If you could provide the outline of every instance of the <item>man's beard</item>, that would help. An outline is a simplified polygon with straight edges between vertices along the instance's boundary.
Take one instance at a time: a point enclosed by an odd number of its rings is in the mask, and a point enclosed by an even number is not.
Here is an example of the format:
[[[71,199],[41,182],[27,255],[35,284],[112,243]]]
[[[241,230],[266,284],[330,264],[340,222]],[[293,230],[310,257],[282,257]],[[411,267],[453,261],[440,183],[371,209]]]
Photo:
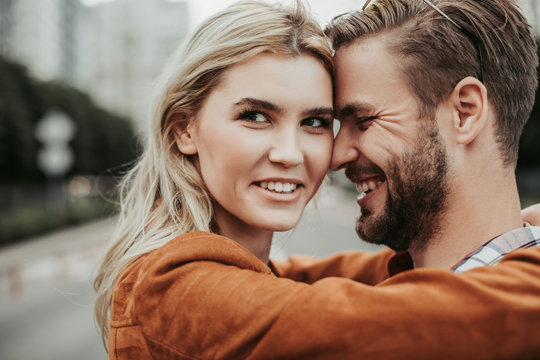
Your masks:
[[[359,236],[365,241],[376,244],[383,244],[395,250],[404,250],[413,249],[419,251],[426,248],[440,232],[440,218],[445,210],[449,187],[447,179],[448,175],[448,161],[445,148],[435,123],[428,120],[426,126],[420,133],[414,149],[394,157],[386,173],[388,188],[387,200],[382,213],[378,215],[373,214],[369,208],[361,208],[361,217],[357,220],[356,229]]]

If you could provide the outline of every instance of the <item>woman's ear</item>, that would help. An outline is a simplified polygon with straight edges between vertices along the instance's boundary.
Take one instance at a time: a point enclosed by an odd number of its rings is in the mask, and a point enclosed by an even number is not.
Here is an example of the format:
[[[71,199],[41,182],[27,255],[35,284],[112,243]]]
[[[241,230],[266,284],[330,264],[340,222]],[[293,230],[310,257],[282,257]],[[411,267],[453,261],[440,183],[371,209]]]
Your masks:
[[[193,155],[198,153],[196,143],[194,139],[193,132],[194,128],[193,123],[190,119],[188,126],[184,129],[177,125],[174,129],[174,134],[175,142],[177,147],[180,152],[186,155]]]
[[[466,77],[459,82],[453,90],[452,95],[455,112],[453,127],[455,132],[457,142],[461,144],[468,144],[475,140],[476,138],[485,127],[488,119],[488,103],[487,90],[483,83],[477,79],[472,77]]]

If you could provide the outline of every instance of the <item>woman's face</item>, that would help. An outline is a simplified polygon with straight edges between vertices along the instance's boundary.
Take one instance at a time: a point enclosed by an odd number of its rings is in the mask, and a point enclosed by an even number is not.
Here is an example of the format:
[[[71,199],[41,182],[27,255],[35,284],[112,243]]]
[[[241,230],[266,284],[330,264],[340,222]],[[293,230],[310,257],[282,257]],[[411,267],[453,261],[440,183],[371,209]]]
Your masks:
[[[332,84],[330,75],[320,61],[309,55],[296,57],[262,54],[236,65],[224,72],[218,86],[212,90],[192,125],[177,137],[177,145],[184,154],[193,154],[196,165],[210,193],[216,201],[215,218],[221,230],[249,231],[255,228],[274,231],[288,231],[297,224],[307,203],[318,189],[329,167],[333,142]]]

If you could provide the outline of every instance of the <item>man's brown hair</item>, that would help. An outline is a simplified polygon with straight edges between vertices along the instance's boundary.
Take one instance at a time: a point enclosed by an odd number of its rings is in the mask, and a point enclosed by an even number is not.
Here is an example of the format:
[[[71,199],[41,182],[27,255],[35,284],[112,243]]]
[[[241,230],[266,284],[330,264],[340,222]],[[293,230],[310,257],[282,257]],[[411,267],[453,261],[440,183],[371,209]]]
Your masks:
[[[533,106],[537,84],[537,64],[536,43],[531,32],[531,28],[513,0],[431,0],[435,5],[457,24],[470,33],[470,37],[422,0],[377,0],[363,11],[351,12],[334,18],[325,31],[336,51],[360,38],[384,34],[389,50],[397,56],[410,87],[417,95],[422,115],[433,115],[437,105],[447,97],[462,78],[469,76],[479,77],[482,71],[484,84],[488,90],[488,96],[497,113],[496,137],[504,164],[508,166],[516,166],[519,138]],[[478,39],[482,60],[481,68],[479,62],[479,51],[474,43],[473,38]]]

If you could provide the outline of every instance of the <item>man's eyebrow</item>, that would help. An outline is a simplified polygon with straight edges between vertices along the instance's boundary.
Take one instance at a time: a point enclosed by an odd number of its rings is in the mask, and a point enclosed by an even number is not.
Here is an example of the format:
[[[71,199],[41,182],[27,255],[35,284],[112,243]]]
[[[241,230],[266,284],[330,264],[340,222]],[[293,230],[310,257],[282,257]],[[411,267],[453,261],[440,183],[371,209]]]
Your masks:
[[[250,106],[255,108],[259,108],[280,113],[284,112],[283,111],[280,107],[268,101],[260,99],[248,97],[241,99],[233,105],[238,106]]]
[[[325,116],[334,116],[334,113],[333,108],[329,107],[318,107],[314,108],[308,109],[302,112],[302,117]]]
[[[364,113],[372,112],[374,109],[373,105],[367,103],[361,102],[353,102],[344,106],[340,109],[339,110],[337,114],[337,118],[341,119],[352,115],[358,112],[366,112]]]

